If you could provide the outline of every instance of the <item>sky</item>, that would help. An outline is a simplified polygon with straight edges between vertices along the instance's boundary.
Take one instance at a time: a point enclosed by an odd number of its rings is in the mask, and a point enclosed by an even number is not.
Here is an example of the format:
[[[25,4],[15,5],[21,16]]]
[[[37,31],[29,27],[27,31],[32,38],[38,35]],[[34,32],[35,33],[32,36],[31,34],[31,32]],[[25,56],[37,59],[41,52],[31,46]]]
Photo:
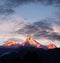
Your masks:
[[[37,4],[38,3],[34,4],[32,3],[30,4],[22,5],[19,9],[19,6],[16,10],[16,14],[26,19],[34,22],[35,21],[37,21],[45,18],[48,17],[55,16],[53,15],[56,10],[57,9],[53,6],[49,6],[43,5],[39,3]],[[45,11],[44,12],[44,10],[45,10]],[[47,13],[47,14],[46,15],[46,13]]]
[[[60,47],[60,1],[58,0],[0,0],[0,44],[2,44],[8,41],[9,40],[14,40],[19,42],[19,43],[23,42],[26,38],[30,36],[31,37],[38,41],[39,43],[46,44],[52,43],[56,44],[57,47]]]

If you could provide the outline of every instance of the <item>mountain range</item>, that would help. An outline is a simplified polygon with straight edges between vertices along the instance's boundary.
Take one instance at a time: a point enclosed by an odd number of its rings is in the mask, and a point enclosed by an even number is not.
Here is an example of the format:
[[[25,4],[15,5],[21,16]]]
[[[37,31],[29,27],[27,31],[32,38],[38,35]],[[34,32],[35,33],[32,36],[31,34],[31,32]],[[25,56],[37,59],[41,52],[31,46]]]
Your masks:
[[[6,43],[0,46],[0,63],[60,63],[60,48],[57,48],[55,44],[51,43],[47,45],[43,45],[37,42],[37,41],[30,37],[28,37],[25,41],[21,43],[21,44],[16,41],[12,40],[10,40],[6,41]]]
[[[43,45],[37,42],[37,41],[30,37],[28,37],[25,41],[21,43],[21,44],[13,40],[9,40],[4,44],[1,46],[10,47],[20,47],[18,46],[30,47],[40,48],[45,49],[53,49],[58,47],[54,44],[52,43],[51,43],[47,45]]]

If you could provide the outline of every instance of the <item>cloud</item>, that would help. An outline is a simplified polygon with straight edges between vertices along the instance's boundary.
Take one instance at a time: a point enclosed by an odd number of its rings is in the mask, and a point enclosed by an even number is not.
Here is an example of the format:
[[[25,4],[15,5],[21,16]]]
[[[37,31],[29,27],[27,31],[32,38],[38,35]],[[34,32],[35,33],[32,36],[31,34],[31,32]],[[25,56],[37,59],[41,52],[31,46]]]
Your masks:
[[[41,37],[41,39],[46,38],[46,39],[56,41],[54,40],[60,41],[60,31],[59,33],[60,29],[60,25],[59,24],[60,22],[55,19],[50,18],[52,19],[48,18],[50,19],[46,19],[38,21],[31,23],[27,23],[27,20],[25,20],[22,18],[18,16],[14,16],[16,15],[13,16],[8,19],[6,19],[0,18],[0,37],[1,35],[0,40],[2,36],[3,37],[5,37],[2,39],[6,39],[7,37],[7,39],[12,38],[10,37],[14,38],[15,35],[15,38],[17,34],[19,36],[20,35],[24,35],[22,36],[26,38],[27,36],[31,36],[39,40]],[[9,37],[10,38],[8,38],[8,37]]]
[[[0,8],[0,14],[3,15],[9,15],[14,13],[14,10],[10,8],[11,9],[5,8]]]
[[[24,35],[18,34],[16,34],[12,33],[19,29],[23,28],[27,23],[25,22],[28,20],[25,20],[22,18],[18,16],[14,15],[11,17],[10,17],[7,19],[0,18],[0,42],[6,41],[7,40],[11,38],[13,38],[23,40],[24,39]]]
[[[8,6],[4,4],[3,3],[2,5],[0,1],[0,14],[3,15],[9,15],[14,13],[14,9],[13,11],[12,7]]]
[[[14,15],[11,15],[13,16],[5,19],[4,18],[0,18],[0,32],[9,32],[10,31],[11,32],[23,27],[23,25],[28,24],[24,21],[28,21],[26,20],[25,20],[22,18],[18,16]],[[20,25],[21,25],[21,26],[20,27]]]
[[[59,21],[55,20],[51,19],[53,18],[49,19],[46,19],[38,21],[31,23],[26,23],[27,21],[22,18],[18,16],[13,16],[10,18],[9,16],[9,19],[4,19],[0,18],[0,42],[3,41],[5,41],[12,38],[13,40],[13,38],[16,39],[20,40],[18,39],[22,40],[23,43],[23,40],[27,39],[25,38],[30,36],[41,42],[42,41],[47,42],[54,41],[52,42],[56,41],[60,41],[60,31],[59,33],[60,29]],[[12,20],[12,18],[13,18],[13,19]]]
[[[60,4],[60,0],[6,0],[11,4],[19,5],[22,4],[34,2],[33,3],[39,2],[49,4]]]
[[[44,30],[54,30],[50,27],[53,26],[51,24],[47,22],[45,24],[45,21],[38,21],[40,22],[35,22],[34,25]]]
[[[56,40],[60,41],[60,34],[56,33],[57,32],[53,32],[49,34],[46,36],[50,39],[55,41]]]
[[[24,39],[25,41],[25,36],[16,34],[12,34],[8,33],[7,35],[4,34],[0,34],[0,42],[3,42],[5,43],[6,40],[6,43],[9,39],[10,40],[16,41],[22,43],[23,41]],[[0,43],[1,44],[3,43]]]
[[[60,31],[59,33],[58,27],[53,27],[56,25],[57,26],[58,26],[55,22],[55,24],[54,26],[54,22],[49,22],[45,21],[47,22],[43,21],[37,21],[39,22],[35,22],[32,24],[28,24],[23,28],[16,31],[16,33],[20,34],[24,34],[26,36],[31,36],[37,39],[43,38],[41,39],[45,38],[49,40],[56,41],[54,40],[60,41]],[[59,25],[59,27],[60,27],[60,26]],[[54,30],[54,28],[55,28],[55,29]],[[56,30],[56,28],[57,28],[57,29]]]
[[[55,6],[60,7],[60,0],[0,0],[0,14],[3,15],[9,15],[15,13],[14,7],[15,8],[27,3],[39,3],[47,5],[57,5]]]

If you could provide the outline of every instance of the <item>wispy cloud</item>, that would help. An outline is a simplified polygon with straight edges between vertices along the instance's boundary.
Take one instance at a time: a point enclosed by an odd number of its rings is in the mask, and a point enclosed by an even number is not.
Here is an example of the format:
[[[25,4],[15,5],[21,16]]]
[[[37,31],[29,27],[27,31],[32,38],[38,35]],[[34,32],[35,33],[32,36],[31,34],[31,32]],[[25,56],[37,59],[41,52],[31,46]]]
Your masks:
[[[9,39],[12,38],[23,40],[24,38],[24,36],[20,34],[21,35],[12,33],[19,29],[23,28],[27,23],[25,22],[27,21],[22,18],[15,15],[11,17],[9,19],[5,19],[1,18],[0,21],[0,41],[4,41]]]
[[[10,31],[11,32],[23,27],[23,25],[27,24],[26,23],[24,19],[20,17],[13,15],[12,16],[12,17],[5,19],[1,18],[3,19],[0,19],[0,33],[1,31],[5,32],[9,32]],[[20,25],[21,25],[21,26],[20,27]]]

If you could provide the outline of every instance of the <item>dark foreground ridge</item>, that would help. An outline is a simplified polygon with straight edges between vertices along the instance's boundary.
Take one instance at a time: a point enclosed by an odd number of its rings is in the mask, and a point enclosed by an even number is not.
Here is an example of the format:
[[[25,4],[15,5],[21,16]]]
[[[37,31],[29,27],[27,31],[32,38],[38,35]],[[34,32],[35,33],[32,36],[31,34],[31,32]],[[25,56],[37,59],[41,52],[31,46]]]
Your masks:
[[[51,49],[47,50],[42,49],[42,48],[28,47],[21,46],[17,48],[14,48],[10,47],[12,48],[4,47],[0,47],[0,63],[60,63],[60,48]]]

